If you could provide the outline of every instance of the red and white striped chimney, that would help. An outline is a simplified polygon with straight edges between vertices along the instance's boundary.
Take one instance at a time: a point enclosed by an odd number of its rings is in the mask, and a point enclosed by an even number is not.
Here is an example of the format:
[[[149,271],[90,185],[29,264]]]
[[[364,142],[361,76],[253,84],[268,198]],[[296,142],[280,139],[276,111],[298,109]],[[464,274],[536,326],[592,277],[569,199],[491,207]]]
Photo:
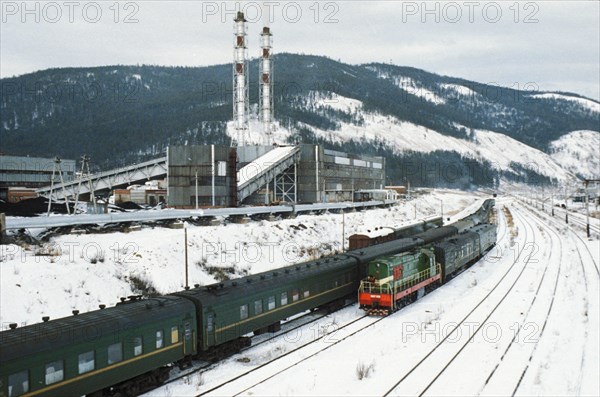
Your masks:
[[[267,144],[272,144],[273,95],[273,81],[272,52],[272,34],[269,26],[264,26],[260,35],[260,42],[261,50],[259,72],[259,115],[263,126],[264,138]]]
[[[246,137],[248,133],[248,115],[249,111],[248,90],[247,59],[247,55],[246,38],[247,34],[246,25],[246,20],[243,12],[238,12],[235,19],[234,30],[235,39],[234,46],[233,79],[233,116],[235,131],[231,146],[244,146],[246,143]]]

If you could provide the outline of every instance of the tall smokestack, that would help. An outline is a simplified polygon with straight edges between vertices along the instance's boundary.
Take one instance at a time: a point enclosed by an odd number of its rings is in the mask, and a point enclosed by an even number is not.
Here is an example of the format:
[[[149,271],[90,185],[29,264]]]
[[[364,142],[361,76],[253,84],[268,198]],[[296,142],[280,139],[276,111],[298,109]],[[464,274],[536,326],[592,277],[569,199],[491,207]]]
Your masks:
[[[272,57],[272,34],[268,26],[264,26],[260,37],[261,51],[259,71],[260,75],[259,80],[260,87],[259,112],[263,127],[264,137],[268,144],[272,144],[272,129],[273,107],[273,73],[271,55]]]
[[[234,22],[234,33],[235,37],[234,50],[233,75],[233,113],[235,133],[230,146],[244,146],[246,143],[246,137],[248,133],[248,116],[249,110],[248,91],[247,58],[246,35],[247,37],[246,24],[246,20],[243,12],[238,12]]]

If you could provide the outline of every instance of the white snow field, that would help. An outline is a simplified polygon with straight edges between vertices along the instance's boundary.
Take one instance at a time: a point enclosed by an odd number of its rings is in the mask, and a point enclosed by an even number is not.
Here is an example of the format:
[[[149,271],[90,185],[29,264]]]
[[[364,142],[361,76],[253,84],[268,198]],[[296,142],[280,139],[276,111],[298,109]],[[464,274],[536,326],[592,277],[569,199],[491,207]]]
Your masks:
[[[0,245],[0,322],[5,330],[11,322],[22,325],[40,322],[43,315],[52,318],[68,316],[75,309],[84,312],[97,309],[99,304],[114,305],[122,297],[138,293],[132,286],[134,282],[163,294],[182,290],[185,284],[184,230],[145,227],[140,230],[127,233],[87,234],[71,234],[54,237],[41,247],[34,246]],[[233,268],[233,277],[260,272],[334,253],[342,248],[342,214],[320,215],[303,215],[296,218],[272,222],[264,221],[216,226],[200,226],[188,225],[189,284],[210,284],[216,281],[205,269],[212,266]],[[375,227],[407,224],[440,213],[440,198],[444,199],[444,215],[448,217],[468,207],[474,211],[483,199],[481,193],[466,193],[448,190],[434,192],[389,209],[380,209],[345,214],[345,237]]]
[[[449,282],[416,302],[385,318],[365,317],[356,304],[293,331],[236,355],[208,369],[153,391],[148,396],[242,395],[251,396],[338,396],[431,395],[436,396],[495,395],[600,395],[599,373],[599,278],[600,246],[597,235],[591,240],[585,239],[581,228],[568,228],[558,215],[554,217],[511,198],[498,199],[498,244],[484,258]]]
[[[201,395],[290,396],[503,395],[529,396],[534,395],[600,395],[599,369],[600,331],[600,232],[587,239],[580,224],[564,224],[564,215],[559,208],[554,217],[512,197],[497,198],[498,239],[496,247],[474,265],[444,285],[388,317],[366,317],[356,303],[322,318],[313,312],[303,321],[314,320],[287,333],[286,329],[300,319],[289,321],[277,335],[266,334],[253,338],[255,346],[207,368],[152,391],[147,396],[196,396]],[[121,297],[132,293],[131,277],[141,278],[163,293],[181,289],[183,282],[183,230],[157,228],[128,233],[59,236],[51,239],[61,247],[75,244],[72,256],[39,257],[18,246],[2,246],[1,267],[2,285],[0,315],[3,322],[37,323],[43,314],[53,317],[68,315],[72,309],[92,310],[100,303],[113,304]],[[329,214],[279,221],[209,227],[188,226],[191,283],[209,283],[215,280],[195,263],[203,260],[208,265],[235,265],[235,270],[253,273],[287,264],[284,244],[292,242],[302,254],[292,258],[299,261],[341,248],[341,214]],[[437,214],[442,199],[445,215],[455,219],[476,209],[486,195],[447,191],[437,191],[393,208],[345,215],[346,235],[375,226],[398,224],[412,220],[417,204],[417,218]],[[228,247],[245,242],[277,243],[271,260],[255,260]],[[230,252],[225,257],[209,255],[215,241],[226,245]],[[92,246],[106,251],[104,262],[90,263]]]

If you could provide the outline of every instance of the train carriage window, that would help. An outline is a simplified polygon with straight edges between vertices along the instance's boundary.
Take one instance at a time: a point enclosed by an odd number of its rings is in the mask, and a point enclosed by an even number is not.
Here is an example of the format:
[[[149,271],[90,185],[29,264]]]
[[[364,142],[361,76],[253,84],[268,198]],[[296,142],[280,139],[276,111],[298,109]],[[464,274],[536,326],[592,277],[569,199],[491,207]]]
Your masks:
[[[208,314],[207,317],[207,332],[213,332],[214,326],[214,315],[212,314]]]
[[[297,289],[293,289],[292,292],[292,298],[293,302],[295,302],[299,300],[299,291]]]
[[[107,362],[108,364],[109,365],[122,361],[123,357],[122,350],[122,343],[121,342],[110,345],[107,352],[108,358]]]
[[[261,314],[263,310],[262,300],[256,300],[254,303],[254,307],[255,315]]]
[[[249,311],[248,304],[247,304],[240,306],[240,319],[243,320],[248,318],[248,313]]]
[[[79,354],[78,359],[78,373],[81,374],[94,370],[95,366],[94,351],[90,351],[85,353]]]
[[[143,348],[142,337],[135,337],[133,340],[133,348],[134,356],[138,356],[142,354],[143,350]]]
[[[303,296],[305,298],[309,297],[310,293],[308,289],[304,291]]]
[[[288,301],[288,297],[287,292],[282,292],[281,295],[281,306],[287,305]]]
[[[275,296],[272,296],[268,297],[268,310],[272,310],[275,309]]]
[[[55,361],[45,365],[45,384],[48,385],[64,380],[64,365],[62,360],[58,360],[60,361]]]
[[[156,348],[158,349],[163,347],[163,332],[162,330],[158,330],[157,332],[156,330]]]
[[[29,392],[29,374],[28,370],[25,370],[8,376],[8,397],[18,396],[23,394]]]
[[[177,326],[173,326],[172,328],[171,326],[171,343],[173,344],[178,343],[179,339],[179,335],[178,328]]]

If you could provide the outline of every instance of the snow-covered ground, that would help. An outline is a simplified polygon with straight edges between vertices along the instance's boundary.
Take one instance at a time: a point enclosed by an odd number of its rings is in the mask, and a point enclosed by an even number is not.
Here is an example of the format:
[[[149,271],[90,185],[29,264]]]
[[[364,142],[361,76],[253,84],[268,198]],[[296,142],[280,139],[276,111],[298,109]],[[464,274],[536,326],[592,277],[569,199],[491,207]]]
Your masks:
[[[575,131],[563,136],[557,140],[553,141],[550,145],[552,152],[551,157],[564,168],[576,174],[589,179],[596,179],[600,177],[600,132],[587,130]]]
[[[600,395],[600,340],[600,243],[598,234],[587,240],[580,226],[565,225],[563,219],[512,198],[502,197],[497,200],[498,238],[496,247],[472,267],[418,301],[379,321],[366,317],[356,304],[220,362],[200,375],[195,374],[151,392],[149,396],[191,396],[201,394],[239,375],[248,374],[213,391],[208,395],[246,395],[251,396],[298,395],[308,396],[335,395],[378,396],[385,395],[496,395]],[[135,276],[152,284],[160,293],[181,289],[183,269],[183,231],[157,228],[122,234],[61,236],[52,240],[62,247],[76,243],[73,257],[56,256],[53,263],[13,246],[2,246],[2,289],[1,321],[36,322],[43,314],[54,317],[68,314],[72,308],[93,309],[99,302],[113,304],[119,296],[131,294],[130,277]],[[341,215],[328,214],[323,216],[303,216],[290,220],[215,227],[188,227],[191,283],[215,281],[196,263],[203,260],[208,265],[229,264],[252,273],[287,264],[284,245],[290,243],[303,254],[295,257],[299,260],[341,248]],[[454,191],[439,191],[394,208],[345,215],[346,235],[375,226],[400,224],[413,218],[416,202],[417,218],[437,214],[442,199],[446,216],[457,217],[474,209],[483,198]],[[264,256],[258,261],[232,248],[235,243],[276,244],[271,261]],[[90,264],[85,244],[108,251],[103,263]],[[224,243],[230,253],[211,255],[203,244]]]
[[[498,242],[496,248],[468,270],[415,303],[376,323],[372,318],[361,319],[362,313],[356,306],[346,308],[298,330],[226,360],[209,371],[155,390],[150,396],[176,395],[185,396],[203,393],[239,375],[248,374],[213,391],[207,395],[290,396],[354,395],[359,396],[404,395],[529,395],[599,395],[599,277],[598,269],[600,246],[597,238],[591,241],[583,240],[558,220],[512,199],[498,199]],[[501,210],[506,205],[510,215]]]
[[[22,325],[40,322],[43,315],[53,318],[68,316],[75,309],[84,312],[97,309],[99,304],[113,305],[122,297],[138,293],[138,288],[151,289],[162,294],[182,290],[185,284],[184,230],[145,227],[140,230],[127,233],[85,234],[72,234],[55,237],[41,246],[0,245],[0,322],[6,327],[11,321]],[[210,267],[228,268],[232,277],[260,272],[339,251],[342,243],[342,214],[328,214],[319,216],[304,215],[289,220],[252,222],[244,225],[231,223],[223,226],[201,226],[187,225],[188,237],[189,284],[210,284],[216,281],[209,273]],[[475,208],[482,199],[482,194],[455,191],[436,191],[390,209],[380,209],[344,214],[346,238],[352,234],[380,226],[401,225],[440,213],[440,199],[444,200],[444,213],[446,217],[467,207]]]

